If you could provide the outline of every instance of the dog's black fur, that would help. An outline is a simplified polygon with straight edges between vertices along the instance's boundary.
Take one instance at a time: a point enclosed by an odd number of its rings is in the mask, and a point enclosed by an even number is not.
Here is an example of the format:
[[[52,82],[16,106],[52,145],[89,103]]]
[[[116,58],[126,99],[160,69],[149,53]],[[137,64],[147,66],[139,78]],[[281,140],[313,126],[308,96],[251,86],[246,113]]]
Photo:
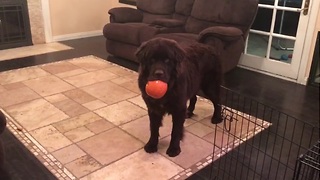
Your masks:
[[[166,152],[171,157],[177,156],[181,152],[180,145],[180,141],[183,137],[183,126],[186,117],[192,117],[197,99],[196,94],[201,90],[207,98],[213,102],[215,111],[211,120],[214,124],[222,122],[220,100],[220,88],[222,75],[220,62],[217,57],[214,49],[202,44],[196,44],[183,48],[175,41],[163,38],[155,38],[142,44],[136,53],[137,58],[140,63],[138,83],[143,98],[147,106],[150,123],[151,136],[144,148],[146,152],[151,153],[157,151],[158,140],[159,136],[159,129],[162,124],[163,116],[167,113],[172,115],[173,126],[171,136],[171,141],[169,147]],[[147,82],[152,80],[160,80],[168,83],[168,88],[166,93],[161,99],[154,99],[146,94],[145,87]],[[188,100],[190,100],[188,108],[187,107]]]

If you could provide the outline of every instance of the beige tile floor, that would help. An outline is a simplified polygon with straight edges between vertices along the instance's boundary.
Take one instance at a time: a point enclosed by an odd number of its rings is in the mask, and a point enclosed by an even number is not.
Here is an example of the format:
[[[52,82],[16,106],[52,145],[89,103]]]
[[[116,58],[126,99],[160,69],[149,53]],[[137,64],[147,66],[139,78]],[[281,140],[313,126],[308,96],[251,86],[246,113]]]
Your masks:
[[[149,125],[146,107],[141,97],[137,84],[137,73],[113,64],[93,56],[87,56],[48,64],[9,71],[0,73],[0,108],[5,111],[9,121],[8,127],[45,166],[60,179],[102,180],[109,179],[113,180],[142,179],[184,179],[196,172],[217,157],[212,157],[214,144],[222,148],[228,145],[234,139],[222,137],[227,136],[221,132],[222,124],[216,127],[210,123],[210,117],[212,113],[212,105],[205,100],[198,101],[194,117],[185,121],[185,137],[181,144],[182,151],[179,156],[172,158],[168,157],[165,152],[170,140],[171,124],[170,116],[164,117],[164,124],[160,131],[159,149],[157,153],[149,154],[143,151],[143,147],[149,137]],[[245,126],[248,130],[239,132],[236,127],[231,133],[244,139],[261,130],[256,124],[250,122],[245,118],[239,118],[232,126],[239,124]],[[270,125],[256,120],[265,127]],[[216,141],[213,140],[216,134]]]

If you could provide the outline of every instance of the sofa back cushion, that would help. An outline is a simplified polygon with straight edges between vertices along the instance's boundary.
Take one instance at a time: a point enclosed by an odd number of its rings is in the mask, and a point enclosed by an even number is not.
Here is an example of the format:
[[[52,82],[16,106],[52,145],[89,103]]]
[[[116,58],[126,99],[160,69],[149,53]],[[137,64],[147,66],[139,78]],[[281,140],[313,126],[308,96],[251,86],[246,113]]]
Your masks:
[[[176,19],[180,20],[184,22],[185,22],[189,16],[190,16],[194,1],[195,0],[177,0],[175,6],[175,11],[173,15],[173,18]]]
[[[193,33],[198,33],[207,27],[219,25],[226,26],[232,25],[232,26],[240,28],[245,33],[251,25],[256,13],[258,4],[258,0],[195,0],[192,8],[191,15],[187,20],[185,28],[186,32]]]
[[[172,18],[175,8],[176,0],[138,0],[136,1],[137,9],[138,9],[143,12],[143,22],[148,23],[152,23],[155,19],[160,18]]]

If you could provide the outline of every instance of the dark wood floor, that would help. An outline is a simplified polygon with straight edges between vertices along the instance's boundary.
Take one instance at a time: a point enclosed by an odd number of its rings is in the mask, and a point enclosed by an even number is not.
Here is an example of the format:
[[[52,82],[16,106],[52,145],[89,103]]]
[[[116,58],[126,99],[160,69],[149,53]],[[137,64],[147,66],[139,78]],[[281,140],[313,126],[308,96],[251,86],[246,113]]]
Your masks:
[[[223,85],[228,88],[242,95],[255,100],[272,107],[299,120],[314,124],[319,127],[319,87],[306,86],[283,80],[240,68],[237,68],[225,75]],[[137,70],[137,64],[125,60],[114,58],[107,53],[105,49],[105,42],[102,36],[73,40],[62,42],[62,43],[74,48],[72,50],[68,50],[23,58],[4,61],[0,61],[0,72],[3,71],[25,67],[73,58],[89,55],[93,55],[105,59],[134,70]],[[205,168],[195,175],[190,179],[208,179],[209,170]]]

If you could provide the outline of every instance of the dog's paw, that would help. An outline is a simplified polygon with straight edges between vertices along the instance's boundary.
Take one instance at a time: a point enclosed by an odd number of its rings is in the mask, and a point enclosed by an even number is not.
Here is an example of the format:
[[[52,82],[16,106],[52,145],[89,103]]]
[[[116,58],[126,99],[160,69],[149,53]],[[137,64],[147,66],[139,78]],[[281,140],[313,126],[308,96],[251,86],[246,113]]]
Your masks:
[[[186,118],[190,118],[195,115],[193,114],[195,113],[187,111],[186,116]]]
[[[174,157],[180,154],[181,150],[180,147],[171,147],[171,146],[167,149],[166,153],[168,156],[173,157]]]
[[[211,119],[211,123],[214,124],[218,124],[222,122],[223,120],[222,116],[220,115],[216,115],[218,116],[213,116]]]
[[[157,152],[158,148],[157,150],[157,145],[151,144],[152,143],[148,143],[144,146],[144,150],[148,153],[152,153]]]

